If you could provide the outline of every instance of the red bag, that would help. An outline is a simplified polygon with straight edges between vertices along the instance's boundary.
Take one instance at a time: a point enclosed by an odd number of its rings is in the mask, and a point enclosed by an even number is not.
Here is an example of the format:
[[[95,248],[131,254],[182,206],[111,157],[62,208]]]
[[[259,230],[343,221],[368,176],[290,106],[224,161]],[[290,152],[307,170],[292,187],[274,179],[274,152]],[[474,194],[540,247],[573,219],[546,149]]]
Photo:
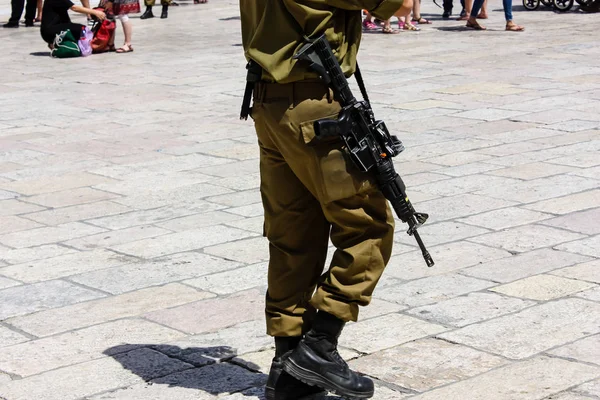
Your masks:
[[[109,46],[108,45],[115,32],[116,26],[115,22],[107,19],[106,19],[101,22],[97,22],[93,29],[94,33],[93,38],[91,42],[92,52],[95,53],[101,53],[107,51]]]

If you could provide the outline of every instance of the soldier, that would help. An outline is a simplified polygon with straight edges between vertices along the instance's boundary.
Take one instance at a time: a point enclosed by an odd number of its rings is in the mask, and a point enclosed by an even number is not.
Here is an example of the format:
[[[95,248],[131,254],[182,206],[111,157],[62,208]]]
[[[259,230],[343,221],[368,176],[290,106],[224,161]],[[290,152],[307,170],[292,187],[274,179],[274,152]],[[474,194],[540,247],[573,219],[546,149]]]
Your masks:
[[[140,19],[145,19],[154,18],[154,15],[152,11],[152,8],[155,4],[155,0],[144,0],[144,1],[146,8],[145,12],[140,16]],[[162,9],[161,16],[160,18],[163,19],[168,18],[168,9],[169,5],[173,2],[170,0],[161,0]]]
[[[249,64],[249,83],[254,75],[258,83],[247,85],[243,110],[249,111],[250,92],[253,88],[254,104],[250,114],[254,120],[260,151],[261,192],[265,215],[264,232],[269,241],[270,256],[266,300],[267,333],[275,338],[275,353],[265,391],[267,400],[311,399],[321,396],[324,389],[348,398],[370,398],[374,392],[373,382],[351,370],[337,352],[337,341],[346,321],[357,321],[358,307],[369,304],[374,289],[390,257],[393,241],[394,219],[386,200],[369,176],[358,171],[344,156],[341,140],[316,141],[313,124],[315,120],[336,117],[341,108],[329,89],[307,66],[292,59],[306,37],[316,37],[324,32],[347,77],[354,73],[361,34],[361,9],[367,9],[376,17],[386,21],[389,17],[409,15],[413,0],[240,0],[243,45]],[[329,269],[323,274],[329,238],[336,248]]]

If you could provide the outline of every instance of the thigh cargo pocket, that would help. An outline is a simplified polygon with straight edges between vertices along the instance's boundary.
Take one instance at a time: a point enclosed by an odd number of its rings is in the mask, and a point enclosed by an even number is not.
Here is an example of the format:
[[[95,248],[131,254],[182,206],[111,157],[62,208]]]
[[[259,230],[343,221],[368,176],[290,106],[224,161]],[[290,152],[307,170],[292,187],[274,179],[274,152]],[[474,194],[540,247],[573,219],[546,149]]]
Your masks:
[[[316,182],[320,202],[326,204],[338,200],[346,198],[373,190],[375,185],[370,176],[370,175],[359,170],[348,156],[344,147],[344,143],[341,137],[328,137],[324,139],[319,139],[315,133],[314,122],[323,119],[337,119],[337,113],[326,117],[315,120],[306,121],[300,124],[301,134],[305,143],[310,146],[313,151],[316,158],[316,167],[320,176],[320,182]]]

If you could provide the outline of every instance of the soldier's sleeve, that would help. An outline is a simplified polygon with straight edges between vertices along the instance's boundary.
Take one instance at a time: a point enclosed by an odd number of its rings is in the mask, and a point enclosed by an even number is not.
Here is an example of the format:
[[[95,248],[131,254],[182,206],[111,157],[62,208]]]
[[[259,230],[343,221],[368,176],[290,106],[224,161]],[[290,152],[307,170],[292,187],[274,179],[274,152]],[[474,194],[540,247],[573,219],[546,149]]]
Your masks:
[[[338,8],[348,10],[359,10],[366,9],[374,16],[379,19],[386,20],[392,17],[401,7],[404,0],[326,0],[326,4]]]

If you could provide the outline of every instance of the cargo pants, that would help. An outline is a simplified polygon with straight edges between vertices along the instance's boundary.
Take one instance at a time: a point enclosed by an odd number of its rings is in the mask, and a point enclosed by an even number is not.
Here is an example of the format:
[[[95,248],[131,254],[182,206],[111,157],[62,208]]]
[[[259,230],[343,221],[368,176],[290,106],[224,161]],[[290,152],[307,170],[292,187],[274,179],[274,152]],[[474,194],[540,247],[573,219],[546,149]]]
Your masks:
[[[260,149],[261,192],[265,218],[264,230],[269,242],[268,290],[266,297],[267,333],[272,336],[298,336],[310,329],[316,309],[328,312],[345,321],[357,321],[358,307],[367,305],[390,257],[393,243],[394,219],[387,202],[368,175],[359,171],[345,155],[340,138],[317,140],[313,125],[314,120],[337,117],[341,105],[332,99],[332,92],[321,82],[302,81],[297,83],[283,84],[258,83],[254,92],[254,104],[252,112]],[[324,272],[329,239],[335,248],[330,267]]]

